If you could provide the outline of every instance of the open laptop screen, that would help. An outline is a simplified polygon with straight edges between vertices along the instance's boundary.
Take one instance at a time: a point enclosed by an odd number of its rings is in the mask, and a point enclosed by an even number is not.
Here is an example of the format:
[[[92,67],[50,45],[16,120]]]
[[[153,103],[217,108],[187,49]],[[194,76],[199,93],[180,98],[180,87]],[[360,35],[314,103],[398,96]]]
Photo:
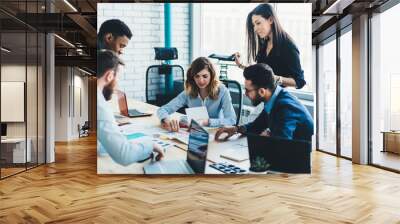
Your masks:
[[[208,146],[209,136],[208,132],[203,128],[194,120],[192,120],[190,127],[190,132],[188,146],[187,157],[187,161],[195,173],[204,173],[205,169],[207,153]]]
[[[116,90],[115,92],[118,98],[118,103],[120,111],[120,114],[127,117],[137,117],[150,116],[153,114],[149,113],[143,113],[135,109],[129,109],[128,107],[126,95],[123,91],[119,90]]]

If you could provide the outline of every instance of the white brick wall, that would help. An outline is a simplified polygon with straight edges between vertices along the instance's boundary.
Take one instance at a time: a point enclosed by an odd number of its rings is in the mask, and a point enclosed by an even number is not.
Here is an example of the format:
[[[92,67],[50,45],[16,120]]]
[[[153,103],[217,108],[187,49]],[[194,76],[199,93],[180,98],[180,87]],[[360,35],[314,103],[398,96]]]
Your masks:
[[[115,18],[120,19],[129,26],[133,34],[133,36],[124,52],[122,57],[126,64],[124,71],[125,74],[119,77],[119,86],[126,93],[128,97],[143,101],[145,101],[145,74],[146,70],[150,65],[159,64],[159,62],[154,60],[154,47],[161,47],[165,46],[164,41],[164,3],[99,3],[97,6],[97,19],[98,29],[105,20]],[[180,65],[186,70],[189,64],[189,3],[171,3],[172,17],[172,46],[178,48],[178,59],[171,63]]]

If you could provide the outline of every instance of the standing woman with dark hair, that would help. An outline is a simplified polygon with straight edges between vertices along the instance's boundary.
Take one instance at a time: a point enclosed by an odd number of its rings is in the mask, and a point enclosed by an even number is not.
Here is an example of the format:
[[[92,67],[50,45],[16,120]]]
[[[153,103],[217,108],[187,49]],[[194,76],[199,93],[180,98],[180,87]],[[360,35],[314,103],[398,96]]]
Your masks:
[[[246,24],[247,28],[248,56],[248,61],[249,65],[253,61],[268,64],[273,70],[278,84],[285,87],[295,87],[299,89],[303,87],[306,83],[304,79],[304,73],[301,67],[299,55],[299,51],[291,37],[283,29],[279,22],[273,7],[269,4],[260,4],[248,14]],[[235,62],[239,67],[243,69],[246,67],[240,61],[240,55],[237,51],[236,55]]]

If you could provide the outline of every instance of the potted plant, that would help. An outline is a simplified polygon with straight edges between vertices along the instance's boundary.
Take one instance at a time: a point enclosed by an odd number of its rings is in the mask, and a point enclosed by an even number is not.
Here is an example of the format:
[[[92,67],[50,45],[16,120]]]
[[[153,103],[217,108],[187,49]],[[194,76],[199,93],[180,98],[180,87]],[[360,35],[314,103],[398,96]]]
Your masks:
[[[270,166],[270,164],[262,157],[257,156],[255,159],[251,160],[251,165],[249,170],[253,172],[263,172],[267,171]]]

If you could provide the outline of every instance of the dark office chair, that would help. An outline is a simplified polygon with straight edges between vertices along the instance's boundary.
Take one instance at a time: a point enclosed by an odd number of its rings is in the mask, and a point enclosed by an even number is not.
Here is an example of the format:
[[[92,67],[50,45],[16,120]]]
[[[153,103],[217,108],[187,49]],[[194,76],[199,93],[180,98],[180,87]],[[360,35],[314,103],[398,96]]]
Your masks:
[[[174,98],[184,90],[184,69],[179,65],[173,65],[163,64],[161,65],[153,65],[149,67],[146,72],[146,102],[153,105],[160,106],[164,105]],[[168,73],[172,74],[173,78],[173,90],[169,92],[164,91],[166,88],[165,77]],[[181,108],[178,112],[185,112]]]
[[[81,127],[78,123],[78,126],[79,138],[83,137],[87,137],[89,134],[90,124],[89,126],[89,121],[85,121],[85,122]]]
[[[240,121],[241,114],[243,102],[243,98],[242,89],[240,83],[234,80],[223,79],[221,81],[228,89],[230,93],[232,100],[233,107],[235,111],[237,118],[236,125],[238,125]]]

